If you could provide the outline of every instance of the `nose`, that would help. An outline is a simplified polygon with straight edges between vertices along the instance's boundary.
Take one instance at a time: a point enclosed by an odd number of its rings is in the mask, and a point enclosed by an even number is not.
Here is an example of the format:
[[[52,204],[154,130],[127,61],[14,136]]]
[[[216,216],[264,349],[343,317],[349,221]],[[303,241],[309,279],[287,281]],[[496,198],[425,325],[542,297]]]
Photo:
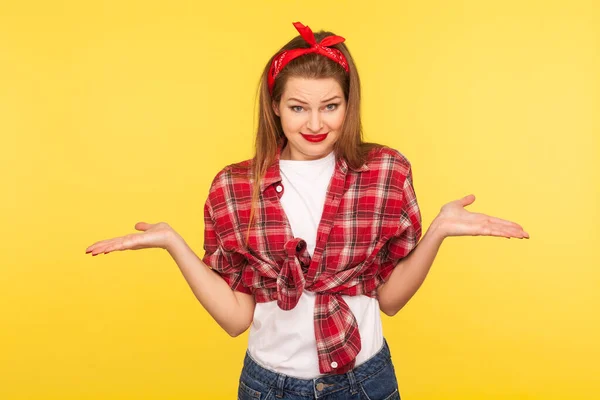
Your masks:
[[[310,114],[309,119],[307,123],[307,128],[311,131],[316,133],[320,132],[323,126],[323,122],[321,117],[321,113],[318,111],[312,111]]]

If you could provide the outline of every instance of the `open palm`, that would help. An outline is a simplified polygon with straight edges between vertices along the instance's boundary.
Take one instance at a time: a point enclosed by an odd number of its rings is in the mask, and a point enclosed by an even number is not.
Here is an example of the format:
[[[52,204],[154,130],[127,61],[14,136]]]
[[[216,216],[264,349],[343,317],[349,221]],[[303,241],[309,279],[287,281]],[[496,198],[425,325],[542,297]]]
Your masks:
[[[529,236],[519,224],[506,220],[480,213],[475,213],[467,211],[464,207],[472,204],[475,200],[475,195],[469,195],[460,199],[448,203],[443,206],[437,218],[441,221],[446,236],[480,236],[478,235],[523,238],[529,238]]]
[[[106,254],[112,251],[133,250],[152,248],[166,248],[174,232],[170,226],[164,222],[160,222],[155,224],[151,224],[143,222],[138,222],[135,226],[136,230],[145,231],[142,233],[134,233],[119,237],[104,240],[94,243],[86,249],[86,253],[92,253],[93,256],[102,253]]]

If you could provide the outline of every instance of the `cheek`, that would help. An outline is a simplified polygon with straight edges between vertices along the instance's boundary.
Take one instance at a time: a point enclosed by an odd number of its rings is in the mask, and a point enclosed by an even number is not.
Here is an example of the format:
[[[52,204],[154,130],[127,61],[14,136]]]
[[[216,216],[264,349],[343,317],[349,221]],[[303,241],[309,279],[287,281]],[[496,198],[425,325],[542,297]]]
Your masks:
[[[330,126],[335,129],[338,130],[340,129],[343,123],[345,114],[343,113],[338,113],[331,119],[330,124]]]
[[[302,117],[301,119],[298,115],[287,113],[283,114],[282,115],[281,122],[283,127],[285,131],[293,132],[298,130],[302,128],[303,122],[304,124]]]

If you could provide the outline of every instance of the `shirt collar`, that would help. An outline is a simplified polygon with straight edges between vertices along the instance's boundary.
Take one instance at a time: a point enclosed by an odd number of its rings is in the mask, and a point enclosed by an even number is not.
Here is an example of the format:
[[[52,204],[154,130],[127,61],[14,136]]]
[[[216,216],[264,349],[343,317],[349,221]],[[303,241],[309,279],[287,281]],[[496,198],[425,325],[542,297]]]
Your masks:
[[[277,147],[275,158],[274,160],[267,169],[265,175],[260,184],[260,189],[261,193],[264,192],[265,188],[276,182],[280,182],[282,179],[280,173],[280,168],[279,164],[281,152],[287,141],[288,140],[284,138]],[[336,157],[335,168],[345,174],[346,174],[349,169],[355,172],[361,172],[369,170],[369,168],[366,163],[356,169],[348,165],[345,159]]]

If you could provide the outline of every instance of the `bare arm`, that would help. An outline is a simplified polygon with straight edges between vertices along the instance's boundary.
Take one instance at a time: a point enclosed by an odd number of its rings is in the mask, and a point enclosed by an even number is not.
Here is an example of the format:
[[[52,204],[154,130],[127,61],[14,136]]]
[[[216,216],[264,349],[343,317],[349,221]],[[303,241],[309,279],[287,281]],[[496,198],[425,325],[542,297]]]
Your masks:
[[[444,238],[440,233],[438,221],[434,221],[417,246],[411,252],[408,256],[400,260],[390,275],[386,283],[378,288],[378,296],[380,308],[386,315],[391,316],[395,315],[413,296],[417,291],[425,279],[436,256]]]
[[[175,261],[184,277],[198,300],[214,319],[227,333],[233,337],[237,336],[247,330],[251,323],[253,318],[255,303],[253,295],[232,290],[222,277],[202,261],[176,232],[172,231],[171,238],[166,249]]]
[[[381,311],[390,316],[395,315],[412,297],[420,287],[427,275],[439,250],[444,238],[451,236],[477,236],[481,235],[511,238],[530,238],[519,224],[509,221],[479,213],[473,213],[466,211],[464,207],[474,202],[476,196],[470,195],[461,199],[453,201],[443,206],[440,213],[434,220],[426,233],[416,247],[404,258],[399,261],[386,282],[378,288],[377,292]]]

